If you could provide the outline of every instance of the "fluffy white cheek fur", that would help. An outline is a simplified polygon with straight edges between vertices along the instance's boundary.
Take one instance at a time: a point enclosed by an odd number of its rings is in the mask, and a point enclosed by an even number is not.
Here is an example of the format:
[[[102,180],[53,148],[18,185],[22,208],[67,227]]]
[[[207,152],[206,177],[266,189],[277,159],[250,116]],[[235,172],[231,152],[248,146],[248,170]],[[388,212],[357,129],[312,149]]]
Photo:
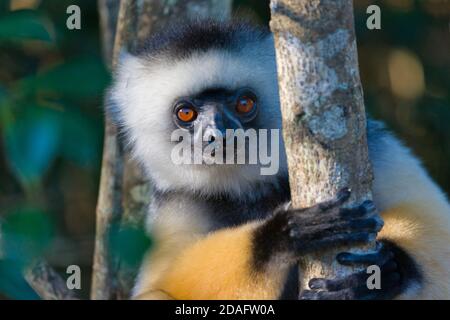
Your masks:
[[[262,182],[262,183],[274,181],[277,176],[267,176],[261,175],[261,167],[258,165],[215,165],[211,166],[205,165],[177,165],[172,161],[171,156],[174,144],[170,143],[170,134],[164,136],[145,133],[141,132],[137,137],[135,133],[134,156],[139,160],[146,170],[147,174],[156,182],[159,188],[164,189],[187,189],[207,194],[215,194],[225,191],[232,192],[235,196],[240,197],[247,192],[249,188],[254,186],[255,183]],[[284,153],[280,153],[280,171],[286,170]]]

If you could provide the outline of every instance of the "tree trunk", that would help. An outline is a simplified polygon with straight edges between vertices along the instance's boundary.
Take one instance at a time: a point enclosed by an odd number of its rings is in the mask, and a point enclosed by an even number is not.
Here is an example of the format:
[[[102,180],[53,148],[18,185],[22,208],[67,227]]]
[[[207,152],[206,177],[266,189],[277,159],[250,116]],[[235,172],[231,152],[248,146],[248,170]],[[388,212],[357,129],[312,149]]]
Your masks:
[[[122,148],[117,139],[117,128],[106,118],[105,139],[101,179],[97,209],[96,244],[94,256],[93,277],[91,297],[95,299],[128,298],[131,286],[136,270],[130,270],[120,265],[120,261],[114,261],[108,247],[108,233],[115,222],[125,223],[142,224],[150,197],[150,188],[142,171],[126,152],[121,152]],[[101,15],[101,20],[105,58],[108,64],[114,69],[121,49],[132,49],[146,38],[155,30],[172,21],[178,22],[186,18],[198,18],[213,17],[217,19],[223,19],[230,16],[232,5],[232,0],[181,0],[175,1],[153,0],[121,0],[119,12],[117,13],[119,0],[99,0],[99,11]],[[110,21],[118,16],[116,24]],[[113,38],[115,43],[111,44]]]
[[[369,163],[366,136],[366,120],[361,82],[359,77],[352,0],[271,0],[272,17],[271,26],[275,38],[281,105],[283,120],[283,135],[286,147],[293,207],[307,207],[335,196],[338,190],[345,187],[350,187],[353,193],[348,205],[354,205],[371,198],[372,171]],[[356,270],[338,265],[335,259],[336,253],[353,248],[341,248],[309,256],[300,262],[300,289],[306,289],[311,278],[342,276]],[[354,248],[360,250],[369,250],[374,244],[369,246]]]

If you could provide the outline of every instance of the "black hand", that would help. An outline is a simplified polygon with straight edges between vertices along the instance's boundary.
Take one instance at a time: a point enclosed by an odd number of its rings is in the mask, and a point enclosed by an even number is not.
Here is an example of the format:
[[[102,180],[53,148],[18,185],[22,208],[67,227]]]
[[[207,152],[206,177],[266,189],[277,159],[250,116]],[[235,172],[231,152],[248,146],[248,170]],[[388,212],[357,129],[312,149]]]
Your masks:
[[[381,289],[368,289],[367,280],[370,275],[365,270],[340,279],[312,279],[309,283],[310,290],[306,290],[301,293],[300,299],[313,300],[377,300],[392,299],[402,291],[403,285],[403,278],[394,254],[389,246],[380,243],[378,251],[374,253],[362,254],[342,253],[337,256],[338,262],[345,265],[363,265],[367,267],[371,265],[376,265],[380,267],[381,275]]]
[[[381,219],[370,214],[375,213],[375,207],[372,201],[367,201],[357,207],[349,209],[340,207],[350,198],[350,191],[346,189],[339,192],[336,198],[313,207],[299,210],[291,209],[278,210],[272,217],[255,232],[254,239],[254,261],[257,267],[262,267],[273,257],[282,254],[295,260],[302,255],[326,248],[370,242],[374,240],[383,225]]]

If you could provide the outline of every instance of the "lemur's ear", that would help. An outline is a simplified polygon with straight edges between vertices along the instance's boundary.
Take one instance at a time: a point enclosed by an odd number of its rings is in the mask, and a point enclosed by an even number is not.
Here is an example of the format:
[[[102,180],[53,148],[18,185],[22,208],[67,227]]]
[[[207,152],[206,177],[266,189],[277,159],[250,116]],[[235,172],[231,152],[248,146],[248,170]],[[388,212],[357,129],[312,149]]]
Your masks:
[[[134,75],[135,77],[137,73],[143,66],[139,58],[124,49],[120,51],[117,65],[114,71],[114,81],[110,87],[106,92],[105,97],[105,111],[108,116],[117,126],[121,127],[123,121],[122,108],[126,105],[127,95],[127,88],[130,78]]]
[[[104,111],[109,119],[117,126],[120,126],[121,122],[121,112],[117,102],[115,99],[113,92],[113,88],[108,88],[104,96],[105,103],[104,104]]]
[[[120,76],[123,70],[127,70],[127,72],[129,72],[133,73],[139,69],[143,67],[143,65],[140,58],[130,53],[126,50],[122,49],[119,54],[117,67],[116,68],[116,73]]]

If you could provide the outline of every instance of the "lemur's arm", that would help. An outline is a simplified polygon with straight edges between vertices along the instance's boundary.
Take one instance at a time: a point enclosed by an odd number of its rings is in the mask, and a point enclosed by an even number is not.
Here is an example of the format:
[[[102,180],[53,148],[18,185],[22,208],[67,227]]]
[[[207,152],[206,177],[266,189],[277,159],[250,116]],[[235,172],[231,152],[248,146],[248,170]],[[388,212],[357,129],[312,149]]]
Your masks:
[[[400,278],[401,288],[392,288],[391,292],[395,295],[395,299],[450,299],[450,206],[446,197],[421,166],[419,161],[392,135],[384,133],[379,135],[375,145],[373,138],[370,150],[370,156],[373,165],[375,177],[373,188],[375,203],[380,211],[385,224],[378,236],[378,240],[385,243],[385,248],[380,255],[358,256],[341,255],[341,263],[362,263],[366,265],[376,264],[388,270],[393,267],[385,263],[386,250],[396,265]],[[353,284],[357,280],[358,274],[339,282],[324,280],[318,281],[313,285],[314,289],[309,293],[307,298],[326,299],[336,298],[336,293],[353,299],[358,290]],[[383,283],[388,277],[382,273],[382,288],[386,288],[390,284]],[[374,291],[365,298],[377,298],[378,291]],[[358,275],[364,278],[368,275]]]
[[[300,210],[283,209],[278,211],[269,219],[230,229],[221,230],[197,239],[190,237],[188,245],[185,239],[178,239],[184,244],[182,250],[161,246],[149,258],[150,264],[144,267],[142,274],[152,274],[150,278],[141,280],[135,296],[139,299],[158,299],[163,298],[186,299],[277,299],[281,295],[289,269],[301,255],[328,247],[367,242],[373,239],[382,226],[380,220],[370,214],[374,211],[374,204],[369,201],[354,209],[340,209],[341,204],[348,199],[349,193],[344,191],[336,199],[308,209]],[[176,239],[171,238],[175,244]]]
[[[348,264],[379,265],[382,270],[382,290],[369,292],[363,287],[367,274],[354,275],[346,279],[333,279],[312,281],[312,289],[304,294],[306,299],[379,298],[419,299],[450,299],[450,207],[447,199],[414,157],[393,136],[385,135],[370,153],[375,175],[373,190],[375,202],[384,221],[384,226],[377,239],[385,245],[380,248],[379,254],[362,256],[342,254],[339,258],[340,263]],[[205,237],[203,232],[200,240],[188,235],[195,229],[191,226],[193,217],[183,222],[178,215],[169,224],[167,230],[176,230],[164,239],[173,239],[173,244],[158,247],[150,260],[152,265],[144,266],[138,292],[140,298],[161,298],[162,293],[157,291],[176,285],[182,292],[167,292],[176,298],[188,296],[193,299],[210,298],[278,298],[287,275],[287,268],[280,250],[274,254],[286,238],[275,232],[278,228],[271,228],[283,214],[265,222],[261,222],[215,233]],[[262,271],[256,272],[254,261],[270,261]],[[177,232],[176,224],[185,226],[185,232]],[[200,289],[201,293],[191,291],[191,287]],[[318,236],[325,231],[317,228]],[[297,244],[309,244],[309,239]],[[233,282],[234,276],[242,282]],[[322,218],[331,217],[325,213]],[[397,272],[401,279],[395,279]],[[177,247],[181,243],[186,246]],[[310,243],[309,249],[315,245]]]
[[[305,291],[301,298],[317,300],[356,299],[450,299],[450,272],[449,268],[450,254],[450,236],[447,225],[444,220],[426,221],[426,208],[404,205],[383,212],[382,217],[385,222],[385,226],[378,236],[380,249],[377,253],[362,255],[358,254],[342,253],[337,256],[337,260],[344,265],[362,265],[366,266],[375,265],[379,266],[381,270],[381,290],[367,290],[366,281],[368,276],[365,271],[340,279],[316,279],[311,281],[309,285],[311,290]],[[439,226],[438,221],[444,223]]]

